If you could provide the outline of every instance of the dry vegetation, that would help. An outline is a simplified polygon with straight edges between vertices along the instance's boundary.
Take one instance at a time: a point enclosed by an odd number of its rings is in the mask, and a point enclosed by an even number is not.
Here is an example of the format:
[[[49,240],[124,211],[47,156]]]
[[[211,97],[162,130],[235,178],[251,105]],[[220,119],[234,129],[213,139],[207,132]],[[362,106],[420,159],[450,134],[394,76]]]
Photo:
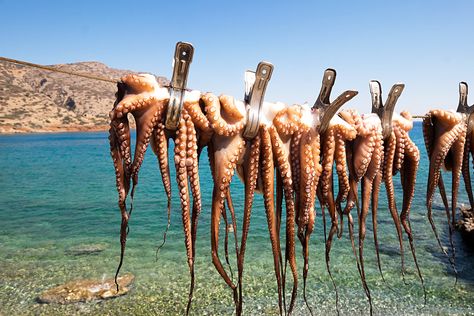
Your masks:
[[[64,131],[106,130],[108,126],[108,114],[112,107],[116,90],[116,86],[112,83],[98,81],[16,65],[0,61],[0,133],[18,133]],[[58,68],[81,73],[91,74],[108,78],[118,78],[132,71],[112,69],[99,62],[82,62],[78,63],[53,65]],[[159,77],[160,82],[166,82],[165,78]]]

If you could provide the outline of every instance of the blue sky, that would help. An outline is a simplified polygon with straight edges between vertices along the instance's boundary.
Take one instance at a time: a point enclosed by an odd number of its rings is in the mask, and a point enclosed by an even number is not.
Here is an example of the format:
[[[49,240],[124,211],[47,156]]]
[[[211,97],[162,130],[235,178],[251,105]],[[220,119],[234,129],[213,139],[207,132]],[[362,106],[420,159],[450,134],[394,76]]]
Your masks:
[[[195,45],[195,54],[187,85],[198,90],[230,94],[240,98],[243,94],[243,71],[254,68],[260,60],[271,61],[275,67],[265,100],[291,103],[313,102],[319,91],[323,70],[328,67],[336,68],[338,75],[333,94],[348,89],[358,90],[360,94],[346,106],[365,112],[370,112],[369,79],[377,79],[381,81],[385,97],[393,82],[404,82],[407,86],[397,105],[397,110],[407,109],[420,115],[430,108],[456,108],[459,81],[466,81],[474,87],[474,18],[474,2],[470,1],[256,1],[65,1],[38,1],[0,0],[0,56],[26,60],[43,64],[50,64],[83,61],[101,61],[113,67],[153,73],[170,77],[174,46],[177,41],[189,41]]]

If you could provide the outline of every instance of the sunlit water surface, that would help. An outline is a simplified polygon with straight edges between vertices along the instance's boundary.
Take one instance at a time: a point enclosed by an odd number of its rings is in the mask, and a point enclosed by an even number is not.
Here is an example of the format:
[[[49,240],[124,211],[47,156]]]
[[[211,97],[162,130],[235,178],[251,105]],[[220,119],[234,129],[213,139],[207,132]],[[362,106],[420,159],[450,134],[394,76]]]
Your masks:
[[[149,150],[140,174],[122,273],[131,271],[136,277],[132,291],[124,297],[105,301],[69,305],[39,304],[35,298],[44,290],[73,279],[113,277],[119,258],[119,236],[120,220],[114,174],[106,133],[67,133],[63,134],[0,136],[0,314],[91,314],[95,315],[146,314],[170,315],[184,313],[189,282],[177,189],[173,186],[172,222],[167,241],[156,259],[155,248],[161,242],[166,223],[166,200],[155,158]],[[426,216],[425,200],[428,165],[420,124],[416,123],[411,134],[422,154],[411,218],[418,258],[426,284],[427,304],[423,300],[423,292],[405,239],[407,269],[404,284],[401,274],[400,256],[395,229],[387,208],[385,190],[381,189],[379,215],[379,237],[382,265],[386,282],[382,281],[376,264],[372,233],[372,224],[368,222],[365,256],[366,278],[372,294],[375,314],[474,314],[474,252],[465,246],[459,235],[455,236],[459,277],[457,285],[449,264],[439,249]],[[253,210],[245,265],[244,286],[244,313],[249,315],[278,314],[277,295],[270,246],[262,198],[257,196]],[[213,184],[207,160],[207,152],[203,152],[200,169],[203,209],[199,224],[196,265],[196,287],[191,314],[233,314],[232,294],[212,265],[210,253],[210,209]],[[346,228],[344,238],[334,241],[330,264],[340,296],[339,307],[342,315],[369,314],[368,303],[361,284]],[[335,315],[335,293],[325,267],[323,226],[318,206],[317,226],[311,240],[310,267],[307,292],[308,301],[316,315]],[[444,245],[449,245],[446,219],[439,196],[435,196],[434,216]],[[232,196],[240,224],[243,208],[243,186],[235,176],[232,186]],[[66,251],[72,247],[91,244],[105,245],[105,250],[99,254],[76,256]],[[296,315],[308,315],[300,286]],[[400,208],[402,193],[398,175],[396,179],[397,200]],[[298,242],[297,249],[301,285],[301,249]],[[460,192],[460,203],[468,202],[462,185]],[[231,251],[231,263],[236,271],[235,254]]]

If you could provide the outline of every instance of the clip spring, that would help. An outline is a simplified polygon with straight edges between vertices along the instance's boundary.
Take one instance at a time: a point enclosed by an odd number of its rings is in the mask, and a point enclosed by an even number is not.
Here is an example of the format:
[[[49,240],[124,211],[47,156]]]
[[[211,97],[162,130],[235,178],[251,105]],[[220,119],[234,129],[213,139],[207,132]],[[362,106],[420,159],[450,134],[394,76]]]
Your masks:
[[[244,102],[246,103],[247,111],[247,120],[245,128],[243,132],[243,136],[248,139],[252,139],[257,135],[260,123],[261,108],[267,85],[271,77],[274,68],[272,64],[268,62],[263,61],[259,63],[255,72],[248,70],[245,73],[245,89]]]
[[[189,69],[191,63],[193,58],[194,49],[192,44],[184,42],[177,42],[175,52],[173,63],[173,73],[169,90],[170,96],[166,117],[165,126],[168,130],[176,130],[178,126],[181,115],[184,99]]]

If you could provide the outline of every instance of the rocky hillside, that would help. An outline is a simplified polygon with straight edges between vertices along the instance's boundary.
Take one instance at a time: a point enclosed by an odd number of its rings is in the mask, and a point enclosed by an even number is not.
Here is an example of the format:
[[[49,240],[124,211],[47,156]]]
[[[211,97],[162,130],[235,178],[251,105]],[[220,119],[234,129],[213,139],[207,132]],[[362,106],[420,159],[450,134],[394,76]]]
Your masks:
[[[108,128],[108,114],[112,107],[116,90],[116,84],[94,80],[22,66],[0,61],[0,133],[14,133],[66,131],[104,130]],[[118,78],[132,71],[109,68],[104,64],[96,62],[81,62],[79,63],[52,65],[58,68],[81,73],[91,74],[108,78]],[[160,82],[167,79],[159,77]]]

